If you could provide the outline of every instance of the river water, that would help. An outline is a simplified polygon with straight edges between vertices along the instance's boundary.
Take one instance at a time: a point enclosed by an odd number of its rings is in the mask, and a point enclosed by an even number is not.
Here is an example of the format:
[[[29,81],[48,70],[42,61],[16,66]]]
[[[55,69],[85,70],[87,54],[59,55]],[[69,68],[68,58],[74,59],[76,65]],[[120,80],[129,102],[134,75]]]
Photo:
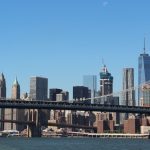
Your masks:
[[[94,138],[19,138],[11,137],[9,138],[0,138],[0,150],[150,150],[150,140],[148,139],[110,139]]]

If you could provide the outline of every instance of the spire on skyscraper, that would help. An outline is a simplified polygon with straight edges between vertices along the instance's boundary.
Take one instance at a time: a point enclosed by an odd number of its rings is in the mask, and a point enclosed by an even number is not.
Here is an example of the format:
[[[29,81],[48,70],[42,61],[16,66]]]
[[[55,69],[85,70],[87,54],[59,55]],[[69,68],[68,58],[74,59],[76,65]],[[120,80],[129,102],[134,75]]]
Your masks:
[[[4,80],[4,74],[2,72],[0,75],[0,80],[4,81],[2,80]]]
[[[17,78],[16,76],[14,83],[13,81],[13,85],[19,85]]]
[[[1,73],[0,76],[0,99],[2,97],[6,97],[6,83],[5,78],[3,73]]]
[[[102,69],[102,72],[107,73],[108,73],[108,70],[105,64],[104,65]]]
[[[139,55],[143,57],[144,56],[145,57],[146,55],[146,57],[150,55],[146,53],[146,45],[145,47],[146,43],[145,45],[146,41],[145,43],[146,39],[144,36],[144,43],[143,52]]]
[[[146,52],[145,43],[145,36],[144,38],[144,46],[143,51],[144,49],[144,55],[146,53],[145,50]]]

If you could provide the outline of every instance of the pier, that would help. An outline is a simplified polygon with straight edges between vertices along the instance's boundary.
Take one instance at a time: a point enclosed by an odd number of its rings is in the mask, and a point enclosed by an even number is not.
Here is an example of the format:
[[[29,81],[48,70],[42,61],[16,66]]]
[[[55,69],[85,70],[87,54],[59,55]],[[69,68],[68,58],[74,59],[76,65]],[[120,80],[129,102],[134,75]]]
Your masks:
[[[75,137],[85,137],[100,138],[127,138],[136,139],[134,138],[138,139],[136,138],[145,139],[149,139],[150,137],[150,135],[148,134],[130,134],[116,133],[99,133],[101,134],[95,133],[89,133],[75,132],[68,132],[68,134],[67,132],[68,136]]]

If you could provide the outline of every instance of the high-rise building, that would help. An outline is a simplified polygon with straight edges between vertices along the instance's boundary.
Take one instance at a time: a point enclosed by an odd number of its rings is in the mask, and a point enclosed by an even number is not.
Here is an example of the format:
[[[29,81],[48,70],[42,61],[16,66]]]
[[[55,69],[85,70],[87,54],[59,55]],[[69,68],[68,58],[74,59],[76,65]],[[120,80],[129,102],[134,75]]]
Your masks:
[[[101,72],[100,73],[100,96],[108,95],[109,94],[113,93],[113,78],[111,74],[111,73],[108,72],[106,65],[105,64]]]
[[[15,99],[20,99],[20,86],[18,82],[17,78],[16,78],[13,84],[12,89],[12,97],[11,95],[12,99],[17,100]]]
[[[0,98],[6,98],[6,83],[5,78],[3,74],[3,72],[0,76]]]
[[[0,98],[6,98],[6,83],[5,78],[3,74],[4,73],[0,74]],[[4,109],[0,109],[0,119],[3,120],[4,118]],[[4,130],[4,123],[2,122],[0,122],[0,130]]]
[[[100,73],[100,95],[99,93],[100,97],[100,98],[94,100],[94,103],[105,104],[106,104],[110,103],[110,99],[113,99],[109,97],[111,96],[107,96],[113,93],[113,78],[111,74],[111,73],[108,72],[106,65],[103,66],[105,67],[103,67],[101,72]]]
[[[48,95],[48,78],[40,77],[31,77],[30,80],[30,99],[33,100],[47,100],[48,98],[47,99]],[[45,110],[42,109],[37,111],[38,113],[38,118],[40,122],[41,125],[43,126],[48,123],[49,116],[50,114],[49,110]],[[34,111],[36,111],[35,109]]]
[[[108,105],[119,105],[119,97],[115,97],[112,95],[111,95],[113,92],[113,75],[112,77],[111,73],[109,73],[107,68],[105,64],[104,67],[103,67],[101,72],[100,73],[100,98],[95,101],[95,103],[103,104]],[[115,122],[117,125],[119,122],[119,120],[120,118],[118,113],[114,113],[108,112],[107,111],[106,116],[112,116],[112,118]],[[110,120],[110,118],[107,118],[107,120]]]
[[[140,104],[140,100],[142,99],[142,84],[145,84],[146,82],[150,82],[150,58],[149,53],[148,55],[145,51],[145,38],[144,40],[144,52],[141,54],[140,55],[138,59],[138,84],[140,88],[139,87],[138,95],[138,104]]]
[[[98,96],[96,95],[97,93],[97,79],[96,75],[84,75],[83,78],[83,86],[88,87],[88,88],[91,92],[91,96],[92,102],[94,99],[94,97]]]
[[[69,101],[69,92],[67,91],[63,91],[59,94],[56,94],[56,101],[67,101],[65,102]]]
[[[48,80],[47,78],[39,77],[31,77],[30,80],[30,98],[33,100],[47,100],[48,90]]]
[[[12,109],[5,109],[5,119],[8,120],[24,121],[24,110],[22,109],[14,109],[10,108]],[[12,86],[12,93],[11,97],[13,100],[20,99],[20,86],[18,82],[17,78],[16,78]],[[7,130],[18,130],[20,131],[24,129],[24,125],[21,125],[13,123],[5,123],[4,125],[4,129]]]
[[[122,105],[131,106],[135,106],[135,97],[134,82],[134,69],[132,68],[124,68],[123,71],[123,86],[122,101]],[[122,113],[121,121],[123,124],[123,120],[127,120],[129,116],[129,114],[127,113],[123,114]]]
[[[62,91],[62,89],[54,88],[50,89],[49,90],[49,97],[51,101],[56,101],[56,95],[61,93]]]
[[[150,107],[150,84],[143,84],[142,89],[142,96],[140,100],[140,106],[149,107]]]
[[[132,68],[124,68],[123,71],[123,100],[122,104],[128,106],[135,106],[135,97],[134,82],[134,69]]]
[[[16,78],[12,86],[12,96],[11,97],[13,100],[20,99],[20,86],[18,82],[17,78]],[[19,120],[21,117],[20,110],[16,109],[10,109],[11,113],[11,120]],[[22,131],[19,129],[19,128],[18,124],[15,124],[11,123],[11,129],[18,130]],[[9,110],[8,108],[7,110]],[[9,117],[9,114],[8,115]],[[22,117],[23,119],[23,116]]]
[[[89,91],[88,87],[80,86],[73,86],[73,99],[78,101],[83,100],[87,98],[89,98]]]

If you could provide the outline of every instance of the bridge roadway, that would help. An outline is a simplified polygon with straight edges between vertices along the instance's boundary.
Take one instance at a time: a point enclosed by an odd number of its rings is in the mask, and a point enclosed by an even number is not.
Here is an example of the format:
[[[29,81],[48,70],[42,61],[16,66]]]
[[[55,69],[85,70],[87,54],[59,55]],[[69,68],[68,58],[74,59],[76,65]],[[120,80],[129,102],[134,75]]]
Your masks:
[[[112,112],[129,113],[133,113],[146,114],[150,115],[150,108],[148,107],[131,106],[115,105],[108,105],[94,104],[78,103],[60,102],[56,102],[41,100],[42,101],[38,100],[29,101],[25,100],[16,100],[4,99],[0,99],[0,108],[9,108],[26,109],[45,109],[62,110],[74,110],[87,111],[91,111],[108,112]]]

